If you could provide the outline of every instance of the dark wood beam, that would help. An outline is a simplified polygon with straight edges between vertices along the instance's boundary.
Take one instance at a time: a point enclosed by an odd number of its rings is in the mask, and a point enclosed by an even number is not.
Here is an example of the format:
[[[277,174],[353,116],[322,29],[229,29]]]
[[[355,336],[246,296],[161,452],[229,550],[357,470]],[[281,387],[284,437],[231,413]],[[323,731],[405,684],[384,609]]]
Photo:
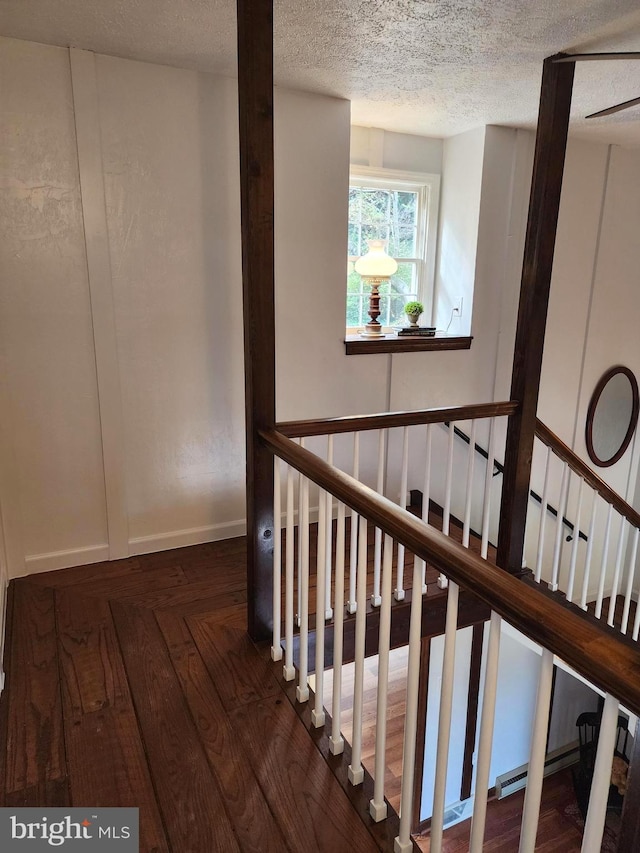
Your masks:
[[[476,624],[473,628],[467,710],[464,753],[460,800],[464,800],[470,798],[472,791],[473,769],[473,754],[475,750],[479,700],[482,653],[484,628],[484,624]]]
[[[424,770],[424,760],[426,740],[426,724],[428,693],[428,686],[430,666],[430,648],[431,642],[430,638],[423,637],[421,641],[421,648],[418,701],[417,730],[415,763],[412,826],[412,832],[416,832],[421,823],[421,806]]]
[[[275,422],[274,237],[273,58],[273,0],[237,0],[239,120],[244,326],[246,439],[247,467],[247,556],[248,630],[254,641],[268,638],[272,626],[273,492],[273,458],[260,439],[258,430],[271,428]]]
[[[536,416],[550,285],[563,174],[572,90],[575,67],[573,63],[556,64],[554,56],[544,62],[529,211],[524,251],[523,267],[512,376],[511,399],[520,402],[519,410],[510,418],[507,434],[500,528],[498,541],[497,562],[500,567],[514,573],[521,572]]]
[[[429,596],[423,597],[421,624],[421,637],[427,640],[445,633],[447,593],[433,597]],[[491,616],[490,608],[476,597],[464,590],[460,590],[457,626],[458,630],[487,621]],[[394,649],[406,646],[409,641],[409,627],[412,591],[408,590],[404,602],[393,605],[391,615],[390,648]],[[379,651],[379,637],[380,611],[377,607],[366,614],[365,657],[377,655]],[[347,616],[344,622],[342,664],[352,663],[355,659],[355,616]],[[325,648],[324,660],[326,668],[333,667],[334,625],[329,623],[325,628],[324,644]],[[308,644],[309,673],[315,672],[315,651],[316,631],[311,627]],[[298,668],[300,646],[299,635],[295,635],[293,651],[294,663]]]

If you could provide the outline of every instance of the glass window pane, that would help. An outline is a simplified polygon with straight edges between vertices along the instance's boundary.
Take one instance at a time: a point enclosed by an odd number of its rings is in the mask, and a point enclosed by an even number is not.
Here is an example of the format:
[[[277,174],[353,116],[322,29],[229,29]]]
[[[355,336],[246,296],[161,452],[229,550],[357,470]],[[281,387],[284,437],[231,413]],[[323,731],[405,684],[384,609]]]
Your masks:
[[[361,214],[363,223],[380,225],[385,227],[389,219],[389,199],[390,193],[385,190],[371,190],[364,188],[361,192]]]
[[[358,293],[362,293],[364,288],[362,279],[360,275],[353,270],[348,274],[347,281],[347,292],[350,294]]]
[[[362,308],[363,296],[356,294],[347,294],[346,319],[346,325],[349,327],[357,327],[362,325]]]
[[[368,186],[352,186],[349,192],[349,214],[348,253],[351,258],[358,258],[367,252],[367,240],[380,239],[387,241],[387,251],[392,257],[416,258],[418,254],[417,238],[420,193],[416,191],[393,190]],[[410,300],[418,298],[418,268],[415,262],[403,262],[390,281],[381,286],[381,311],[380,322],[384,325],[406,325],[404,306]],[[347,326],[362,327],[368,319],[369,288],[351,266],[347,276]]]
[[[396,257],[412,258],[417,256],[416,239],[416,231],[414,228],[400,227],[398,230],[396,243],[397,247],[397,252]]]
[[[360,244],[360,227],[355,223],[350,223],[348,233],[348,256],[358,257],[362,254]]]
[[[417,193],[394,192],[389,225],[390,229],[389,252],[393,257],[416,257],[415,241],[417,205]]]

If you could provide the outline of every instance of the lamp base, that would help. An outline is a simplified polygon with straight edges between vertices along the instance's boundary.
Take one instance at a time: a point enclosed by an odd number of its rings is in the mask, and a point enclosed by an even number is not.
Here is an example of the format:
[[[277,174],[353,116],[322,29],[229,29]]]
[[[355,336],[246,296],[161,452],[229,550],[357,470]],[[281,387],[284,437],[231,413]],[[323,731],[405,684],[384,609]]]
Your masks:
[[[361,332],[360,335],[364,337],[385,337],[382,330],[382,326],[376,322],[374,323],[368,323]]]

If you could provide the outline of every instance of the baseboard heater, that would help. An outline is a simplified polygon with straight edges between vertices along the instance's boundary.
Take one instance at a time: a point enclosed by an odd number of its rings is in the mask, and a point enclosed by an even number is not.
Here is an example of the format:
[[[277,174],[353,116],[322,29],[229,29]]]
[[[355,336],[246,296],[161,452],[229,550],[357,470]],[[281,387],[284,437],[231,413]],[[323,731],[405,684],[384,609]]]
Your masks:
[[[526,786],[528,774],[528,763],[496,778],[495,789],[497,799],[501,799],[522,789]],[[549,753],[545,761],[544,777],[548,776],[579,761],[579,741]]]

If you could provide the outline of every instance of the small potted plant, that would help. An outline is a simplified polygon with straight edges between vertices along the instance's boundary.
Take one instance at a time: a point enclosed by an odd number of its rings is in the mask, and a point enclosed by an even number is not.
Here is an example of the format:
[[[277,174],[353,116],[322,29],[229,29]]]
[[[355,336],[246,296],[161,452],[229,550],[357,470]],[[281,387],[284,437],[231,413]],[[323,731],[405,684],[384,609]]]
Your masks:
[[[410,322],[411,327],[417,327],[419,319],[424,310],[424,307],[422,303],[418,301],[410,301],[405,306],[404,310]]]

